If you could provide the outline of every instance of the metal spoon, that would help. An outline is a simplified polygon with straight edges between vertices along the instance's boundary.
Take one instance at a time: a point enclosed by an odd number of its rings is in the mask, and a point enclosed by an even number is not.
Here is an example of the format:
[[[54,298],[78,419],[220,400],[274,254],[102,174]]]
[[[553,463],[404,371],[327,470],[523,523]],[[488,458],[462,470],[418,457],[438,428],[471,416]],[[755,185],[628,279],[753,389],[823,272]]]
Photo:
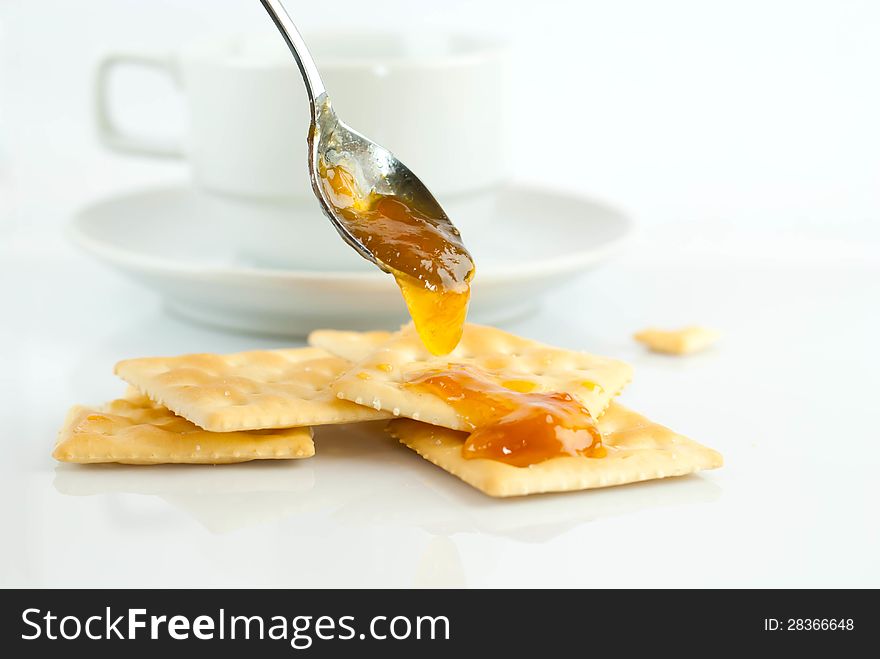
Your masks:
[[[445,237],[447,244],[443,248],[446,260],[451,253],[459,273],[452,278],[457,279],[464,277],[461,266],[470,269],[466,277],[472,276],[472,260],[461,242],[460,234],[426,186],[399,160],[389,151],[348,127],[335,114],[317,68],[302,37],[279,0],[260,0],[286,41],[298,65],[304,81],[311,108],[311,122],[308,140],[311,185],[324,213],[331,221],[343,239],[361,255],[387,272],[393,272],[395,264],[376,257],[383,240],[360,241],[352,232],[351,218],[343,215],[321,183],[320,166],[325,168],[339,166],[352,175],[359,189],[367,192],[397,197],[419,211],[412,220],[425,225],[414,229]],[[446,272],[436,273],[436,284],[442,285],[449,280],[449,267]],[[424,279],[434,278],[427,274]]]

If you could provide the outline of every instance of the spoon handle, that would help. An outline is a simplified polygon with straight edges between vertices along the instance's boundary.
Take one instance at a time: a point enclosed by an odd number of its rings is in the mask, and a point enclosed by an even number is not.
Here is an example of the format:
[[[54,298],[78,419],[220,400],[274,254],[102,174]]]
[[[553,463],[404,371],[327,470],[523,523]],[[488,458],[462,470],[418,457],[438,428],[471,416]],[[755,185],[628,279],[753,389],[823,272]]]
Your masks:
[[[304,81],[312,110],[312,114],[316,115],[318,105],[315,100],[324,95],[326,91],[315,63],[303,39],[289,15],[279,0],[260,0],[264,7],[283,36],[297,63]]]

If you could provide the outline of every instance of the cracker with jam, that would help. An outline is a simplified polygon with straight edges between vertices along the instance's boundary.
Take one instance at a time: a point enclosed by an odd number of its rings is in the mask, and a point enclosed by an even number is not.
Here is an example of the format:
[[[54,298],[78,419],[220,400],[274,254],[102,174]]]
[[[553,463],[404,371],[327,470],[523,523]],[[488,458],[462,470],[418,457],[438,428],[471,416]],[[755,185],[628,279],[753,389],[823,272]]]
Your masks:
[[[264,459],[300,459],[314,456],[313,427],[388,419],[387,432],[430,462],[490,496],[501,497],[590,489],[674,476],[722,466],[721,455],[624,407],[614,400],[632,377],[632,368],[619,360],[551,346],[489,327],[464,323],[455,348],[441,356],[426,347],[418,329],[411,323],[396,332],[313,331],[308,340],[312,347],[244,352],[224,355],[200,354],[126,360],[117,364],[116,373],[133,386],[123,398],[95,408],[74,406],[64,423],[53,455],[57,460],[82,463],[113,462],[144,465],[170,463],[215,464]]]

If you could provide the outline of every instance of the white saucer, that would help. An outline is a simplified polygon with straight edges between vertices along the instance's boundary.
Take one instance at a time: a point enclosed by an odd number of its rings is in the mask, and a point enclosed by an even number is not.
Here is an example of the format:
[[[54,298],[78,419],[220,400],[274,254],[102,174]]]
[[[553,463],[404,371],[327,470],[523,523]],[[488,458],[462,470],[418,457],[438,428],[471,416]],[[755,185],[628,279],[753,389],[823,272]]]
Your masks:
[[[206,195],[182,184],[115,196],[87,206],[76,214],[69,230],[73,241],[93,255],[161,294],[172,311],[190,319],[235,330],[300,337],[318,326],[357,329],[393,327],[408,317],[398,290],[390,276],[384,275],[343,245],[315,204],[260,207]],[[546,293],[608,258],[631,231],[631,221],[615,209],[584,198],[512,184],[487,198],[444,204],[450,216],[455,219],[477,264],[470,317],[474,322],[496,323],[532,310]],[[302,266],[277,267],[284,254]]]

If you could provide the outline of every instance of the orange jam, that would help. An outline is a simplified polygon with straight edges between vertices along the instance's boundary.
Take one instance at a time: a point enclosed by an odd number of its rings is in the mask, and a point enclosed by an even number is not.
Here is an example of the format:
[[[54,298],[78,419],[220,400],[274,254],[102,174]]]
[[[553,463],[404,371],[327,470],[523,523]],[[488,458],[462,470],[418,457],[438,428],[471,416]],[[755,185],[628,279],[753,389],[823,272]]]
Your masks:
[[[491,459],[522,468],[554,457],[579,455],[598,459],[606,455],[601,436],[588,410],[570,395],[563,393],[530,393],[536,385],[526,380],[508,380],[500,385],[486,373],[475,367],[451,363],[446,370],[433,370],[417,374],[407,382],[406,386],[438,396],[451,405],[473,429],[462,448],[462,457]]]
[[[319,176],[325,193],[344,221],[348,231],[372,253],[378,262],[394,275],[419,335],[426,348],[434,355],[449,354],[460,341],[470,296],[470,283],[474,273],[474,264],[457,231],[442,218],[433,217],[404,197],[360,192],[354,175],[340,166],[329,167],[322,161],[319,165]]]

